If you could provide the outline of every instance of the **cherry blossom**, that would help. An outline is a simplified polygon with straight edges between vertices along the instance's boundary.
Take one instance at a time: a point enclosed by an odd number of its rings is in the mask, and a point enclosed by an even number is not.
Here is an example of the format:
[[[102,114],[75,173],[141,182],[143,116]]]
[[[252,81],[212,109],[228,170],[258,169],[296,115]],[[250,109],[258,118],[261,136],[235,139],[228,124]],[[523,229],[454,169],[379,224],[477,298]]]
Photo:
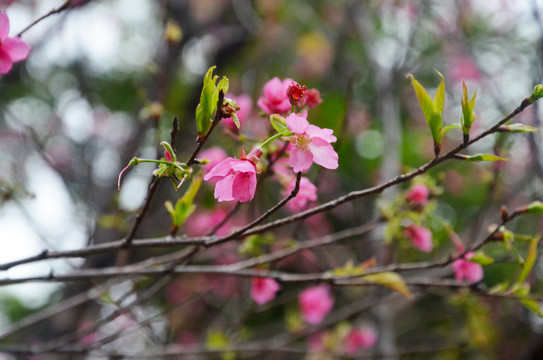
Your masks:
[[[207,159],[208,163],[201,166],[207,174],[215,165],[216,165],[222,161],[227,158],[227,154],[222,148],[218,147],[213,147],[208,149],[201,152],[200,155],[200,159]]]
[[[428,252],[432,251],[433,247],[432,239],[432,235],[431,231],[426,228],[422,226],[413,224],[408,227],[404,230],[404,236],[408,238],[415,247],[424,252]]]
[[[309,179],[305,177],[301,177],[299,186],[299,190],[296,196],[293,198],[285,205],[288,210],[294,213],[304,210],[309,202],[317,200],[317,188]],[[290,181],[288,186],[285,188],[284,195],[287,195],[291,193],[295,186],[296,178],[292,177]]]
[[[428,197],[430,193],[429,188],[422,184],[414,184],[416,185],[412,186],[405,196],[407,200],[415,204],[420,205],[426,205],[428,200]]]
[[[305,104],[308,108],[312,108],[318,106],[323,100],[321,99],[320,92],[316,89],[307,89],[304,94]]]
[[[336,169],[338,166],[338,155],[330,143],[334,142],[338,139],[333,135],[333,130],[329,129],[322,129],[309,123],[306,118],[308,113],[304,111],[302,114],[290,114],[286,119],[286,124],[289,130],[295,134],[285,138],[293,145],[290,154],[290,164],[295,172],[304,172],[308,170],[313,162],[328,169]]]
[[[31,50],[30,46],[18,37],[8,37],[10,26],[8,17],[4,12],[0,12],[0,74],[7,74],[12,68],[13,63],[21,61],[27,58]]]
[[[273,113],[286,113],[292,108],[287,93],[288,86],[294,81],[288,78],[282,81],[277,77],[275,77],[263,86],[263,96],[258,99],[257,104],[265,113],[269,115]]]
[[[312,325],[318,325],[331,310],[334,303],[334,298],[330,295],[328,286],[324,285],[321,285],[313,287],[304,290],[299,296],[299,302],[302,314],[302,318],[308,323]]]
[[[368,348],[374,345],[377,339],[377,335],[374,330],[367,328],[362,328],[358,329],[352,329],[347,336],[345,340],[345,353],[349,355],[353,355],[359,350]]]
[[[468,260],[475,254],[472,252],[468,252],[464,257],[456,260],[452,264],[455,274],[456,282],[461,283],[465,279],[471,283],[479,282],[483,277],[483,270],[482,266],[476,263]]]
[[[261,305],[266,303],[274,299],[277,291],[280,289],[280,285],[273,279],[271,278],[253,277],[251,280],[251,297],[257,304]]]
[[[255,148],[246,156],[242,148],[241,159],[228,157],[213,167],[204,177],[205,181],[216,182],[214,196],[219,202],[237,200],[241,202],[246,202],[253,199],[256,188],[257,181],[256,176],[257,170],[256,165],[263,152],[261,148]]]

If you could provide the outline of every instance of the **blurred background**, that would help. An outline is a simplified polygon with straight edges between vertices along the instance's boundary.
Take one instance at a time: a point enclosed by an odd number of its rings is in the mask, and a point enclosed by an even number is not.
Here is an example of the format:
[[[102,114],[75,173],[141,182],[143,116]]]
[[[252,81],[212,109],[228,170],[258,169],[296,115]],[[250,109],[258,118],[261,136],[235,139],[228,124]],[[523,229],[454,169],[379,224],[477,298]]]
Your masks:
[[[239,133],[226,126],[218,127],[206,148],[220,146],[231,156],[238,156],[240,134],[248,150],[268,128],[256,105],[264,84],[273,77],[290,78],[320,91],[324,103],[310,112],[311,123],[335,130],[340,165],[337,171],[312,169],[308,176],[319,187],[319,202],[330,200],[350,191],[373,186],[430,160],[434,152],[430,134],[407,75],[412,74],[433,93],[439,82],[435,69],[446,77],[445,123],[460,122],[462,78],[471,93],[477,89],[475,134],[482,131],[513,110],[542,78],[543,0],[502,1],[206,0],[76,0],[68,10],[51,16],[29,29],[22,38],[33,47],[29,58],[0,79],[0,263],[16,260],[45,250],[68,250],[124,238],[143,202],[154,166],[139,165],[125,176],[120,193],[115,185],[119,172],[133,156],[152,158],[161,157],[160,141],[168,139],[174,116],[179,118],[178,158],[188,158],[196,146],[194,119],[205,71],[216,64],[216,73],[230,78],[230,95],[248,95],[246,118]],[[424,181],[434,187],[433,214],[428,223],[440,248],[430,256],[412,251],[402,242],[383,243],[387,228],[378,229],[362,240],[303,254],[278,268],[313,273],[343,266],[349,260],[360,263],[374,256],[380,262],[427,260],[451,253],[450,240],[440,221],[444,219],[467,244],[482,238],[491,224],[499,222],[499,210],[503,203],[512,208],[542,197],[543,153],[541,134],[501,135],[488,137],[470,148],[471,153],[491,153],[508,158],[507,162],[471,164],[451,162],[433,169]],[[369,306],[349,317],[350,322],[372,325],[380,336],[376,347],[367,351],[368,355],[414,348],[423,354],[396,358],[437,359],[508,359],[534,356],[543,330],[543,321],[511,300],[478,298],[465,293],[445,290],[425,293],[412,303],[390,301]],[[154,321],[104,344],[104,349],[141,349],[149,344],[198,344],[215,337],[255,339],[288,333],[289,311],[295,308],[296,287],[285,287],[281,301],[263,310],[249,305],[247,282],[207,277],[180,277],[123,316],[113,316],[90,335],[99,336],[115,334],[154,314]],[[111,316],[127,297],[139,297],[151,284],[134,282],[112,285],[107,297],[94,298],[1,341],[7,343],[42,343]],[[407,186],[401,186],[376,197],[350,202],[328,213],[276,231],[275,239],[305,240],[375,220],[380,208],[387,208]],[[90,283],[43,284],[33,283],[0,287],[0,328],[10,329],[12,324],[92,287]],[[0,276],[17,277],[115,265],[115,255],[101,255],[83,259],[55,260],[14,267]],[[180,233],[203,235],[236,206],[230,202],[215,209],[211,186],[204,184],[198,198],[199,208]],[[0,1],[11,21],[11,37],[37,18],[62,5],[64,1]],[[172,224],[163,202],[181,197],[171,186],[162,186],[136,238],[166,236]],[[281,199],[281,186],[270,180],[252,202],[241,207],[226,226],[243,225]],[[485,285],[491,287],[518,273],[520,267],[497,245],[488,250],[502,261],[485,268]],[[194,263],[229,263],[241,257],[237,242],[197,256]],[[385,298],[387,291],[339,289],[335,305],[352,303],[363,297]],[[541,232],[541,221],[533,217],[514,222],[510,230],[524,234]],[[517,120],[540,129],[541,109],[537,104],[521,114]],[[534,295],[541,289],[542,262],[537,262],[531,282]],[[462,140],[459,130],[448,132],[443,149],[450,149]],[[133,261],[164,253],[159,249],[132,252]],[[449,349],[423,352],[435,345],[454,345]],[[91,340],[80,335],[79,343]]]

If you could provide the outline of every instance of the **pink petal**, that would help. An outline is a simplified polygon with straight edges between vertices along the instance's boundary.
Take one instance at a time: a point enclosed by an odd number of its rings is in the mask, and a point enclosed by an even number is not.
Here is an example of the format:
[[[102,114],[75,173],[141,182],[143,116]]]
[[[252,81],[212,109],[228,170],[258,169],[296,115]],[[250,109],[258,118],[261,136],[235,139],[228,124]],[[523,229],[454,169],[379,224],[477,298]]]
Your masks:
[[[312,152],[308,150],[304,150],[294,147],[290,154],[289,164],[293,168],[294,172],[304,172],[309,169],[313,161],[313,156]]]
[[[241,172],[236,174],[233,181],[232,188],[232,197],[242,202],[246,202],[253,199],[256,188],[256,173]]]
[[[308,146],[313,156],[313,161],[318,164],[328,169],[334,169],[338,168],[338,155],[332,146],[325,140],[316,136]]]
[[[230,158],[226,158],[213,167],[204,177],[204,181],[217,180],[216,178],[222,178],[228,175],[232,169],[230,162],[235,159]]]
[[[262,97],[260,97],[257,101],[257,106],[261,108],[262,111],[269,115],[272,114],[272,110],[271,109],[268,105],[266,98]]]
[[[230,201],[234,200],[233,196],[232,195],[232,191],[234,176],[228,176],[221,179],[223,180],[218,181],[215,187],[214,196],[219,202],[226,201]]]
[[[10,28],[9,21],[7,14],[3,12],[0,12],[0,39],[8,36]]]
[[[10,57],[13,62],[21,61],[27,58],[29,54],[31,49],[29,45],[19,38],[3,38],[2,41],[2,46],[4,50],[8,53]]]
[[[7,74],[12,68],[12,61],[9,55],[0,48],[0,74]]]
[[[251,162],[247,160],[241,160],[235,159],[230,161],[230,163],[233,170],[236,171],[243,172],[256,173],[256,169],[254,164]]]
[[[315,137],[319,137],[325,140],[329,143],[335,142],[338,139],[333,135],[333,130],[329,129],[326,128],[322,129],[314,125],[309,125],[306,131],[306,132],[311,138]]]
[[[282,84],[281,80],[277,77],[274,77],[264,85],[263,90],[263,92],[266,98],[271,99],[278,97],[281,93],[283,89],[282,88]],[[285,90],[285,97],[286,95],[286,88]]]
[[[309,124],[306,118],[303,117],[293,113],[286,118],[286,124],[289,130],[297,134],[303,134],[306,130],[308,128]]]

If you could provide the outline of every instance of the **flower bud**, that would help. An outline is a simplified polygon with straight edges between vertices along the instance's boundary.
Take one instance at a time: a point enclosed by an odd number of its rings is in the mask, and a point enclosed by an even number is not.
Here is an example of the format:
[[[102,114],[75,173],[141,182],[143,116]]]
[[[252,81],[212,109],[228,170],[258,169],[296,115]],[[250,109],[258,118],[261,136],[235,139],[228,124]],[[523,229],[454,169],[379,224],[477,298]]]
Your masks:
[[[304,97],[305,89],[306,91],[307,87],[303,85],[301,85],[293,81],[292,81],[288,87],[287,90],[287,95],[289,99],[290,104],[296,106],[300,107],[304,106],[306,101]]]

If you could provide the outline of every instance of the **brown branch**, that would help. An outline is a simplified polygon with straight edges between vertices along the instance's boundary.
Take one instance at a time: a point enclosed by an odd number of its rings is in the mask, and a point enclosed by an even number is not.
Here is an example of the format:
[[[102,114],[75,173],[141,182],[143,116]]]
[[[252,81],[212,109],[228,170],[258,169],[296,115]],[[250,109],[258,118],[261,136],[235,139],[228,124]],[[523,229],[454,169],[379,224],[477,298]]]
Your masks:
[[[63,12],[63,11],[67,10],[72,2],[72,0],[66,0],[60,7],[53,9],[44,15],[40,17],[34,21],[29,25],[22,30],[15,36],[20,37],[24,34],[24,33],[37,24],[52,15]]]

